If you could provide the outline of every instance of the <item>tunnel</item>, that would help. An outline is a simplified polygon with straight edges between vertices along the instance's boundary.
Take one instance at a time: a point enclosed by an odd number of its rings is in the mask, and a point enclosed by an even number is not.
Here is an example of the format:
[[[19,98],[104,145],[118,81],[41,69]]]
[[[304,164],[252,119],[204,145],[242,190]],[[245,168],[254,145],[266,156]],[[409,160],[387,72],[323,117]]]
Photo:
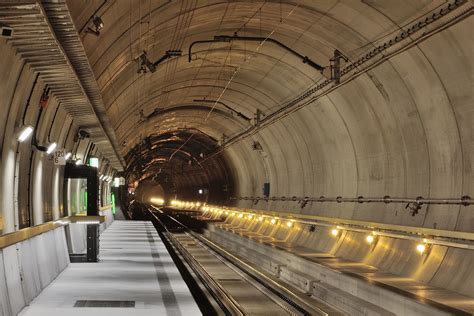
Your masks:
[[[473,0],[251,0],[0,0],[0,315],[152,315],[474,315],[474,75]]]

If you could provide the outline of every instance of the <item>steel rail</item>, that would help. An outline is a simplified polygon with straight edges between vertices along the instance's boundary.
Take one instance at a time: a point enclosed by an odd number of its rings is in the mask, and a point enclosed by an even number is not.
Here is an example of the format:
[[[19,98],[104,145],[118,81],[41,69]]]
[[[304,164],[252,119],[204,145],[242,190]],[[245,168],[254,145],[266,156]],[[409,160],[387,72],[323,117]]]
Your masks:
[[[188,264],[209,290],[210,290],[214,293],[213,297],[216,299],[226,307],[231,315],[245,315],[245,311],[237,301],[217,282],[209,274],[205,269],[185,248],[173,235],[172,233],[167,233],[166,236],[169,240],[175,247],[180,253],[183,258]]]
[[[309,307],[318,312],[318,315],[330,315],[316,306],[308,306],[307,303],[301,301],[296,294],[282,285],[267,276],[247,263],[233,255],[227,251],[203,236],[194,232],[188,227],[173,217],[165,213],[158,208],[151,205],[152,208],[160,212],[181,226],[187,229],[187,233],[198,240],[209,248],[211,249],[250,277],[292,307],[304,315],[313,315],[307,311]],[[150,212],[156,219],[156,216],[151,210]]]
[[[148,210],[151,215],[166,231],[165,236],[168,240],[175,248],[200,280],[208,290],[211,295],[227,315],[246,315],[242,308],[233,298],[219,283],[214,280],[204,268],[176,239],[166,226],[156,215],[152,210]],[[157,211],[162,212],[161,210],[153,206],[152,207]],[[181,223],[177,222],[183,226]]]

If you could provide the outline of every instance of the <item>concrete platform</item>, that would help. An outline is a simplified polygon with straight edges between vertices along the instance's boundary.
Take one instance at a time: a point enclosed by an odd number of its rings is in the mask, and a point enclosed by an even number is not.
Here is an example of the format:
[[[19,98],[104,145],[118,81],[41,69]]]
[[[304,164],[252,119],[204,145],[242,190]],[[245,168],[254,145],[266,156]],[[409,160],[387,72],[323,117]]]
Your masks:
[[[30,305],[23,309],[20,315],[27,316],[46,315],[50,316],[61,315],[115,315],[202,315],[188,288],[181,276],[167,250],[150,222],[126,221],[115,221],[101,236],[100,243],[101,259],[100,263],[78,263],[70,264]]]

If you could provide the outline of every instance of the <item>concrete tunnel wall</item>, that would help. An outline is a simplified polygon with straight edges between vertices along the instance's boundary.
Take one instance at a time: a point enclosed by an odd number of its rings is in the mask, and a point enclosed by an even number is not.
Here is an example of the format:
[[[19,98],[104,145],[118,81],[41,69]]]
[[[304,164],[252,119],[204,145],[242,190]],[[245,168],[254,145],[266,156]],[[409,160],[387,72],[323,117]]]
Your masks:
[[[466,41],[473,25],[471,17],[391,59],[342,87],[260,132],[253,138],[262,144],[264,154],[252,150],[250,141],[241,142],[230,149],[228,155],[234,162],[240,196],[262,196],[263,179],[267,179],[271,186],[271,196],[376,196],[445,197],[454,198],[472,194],[474,186],[473,166],[474,140],[473,128],[474,112],[472,93],[473,74],[472,61],[473,48],[472,41]],[[474,291],[474,276],[470,267],[474,262],[474,253],[469,250],[435,246],[427,262],[414,251],[415,242],[387,238],[371,252],[365,242],[365,234],[348,232],[334,254],[351,260],[364,262],[398,275],[410,277],[471,296]],[[402,204],[310,203],[303,209],[295,202],[261,201],[255,206],[251,202],[239,201],[238,206],[243,207],[415,226],[464,231],[473,231],[473,206],[425,205],[417,216],[411,216]],[[319,250],[331,249],[335,242],[327,230],[319,231],[311,244]]]
[[[472,196],[474,187],[473,163],[474,143],[473,71],[472,64],[473,46],[471,32],[474,19],[470,17],[402,53],[293,114],[263,130],[254,137],[263,147],[264,154],[252,150],[250,140],[242,142],[230,148],[228,155],[234,163],[240,196],[262,196],[263,179],[267,179],[271,186],[270,196],[361,196],[439,197],[458,198],[464,195]],[[410,277],[471,296],[474,291],[474,276],[470,267],[474,262],[474,253],[469,250],[435,246],[427,262],[414,251],[416,243],[388,238],[372,252],[368,251],[364,234],[348,232],[334,254],[355,261],[362,261],[398,275]],[[238,201],[238,207],[244,207],[415,226],[464,231],[473,231],[474,206],[424,205],[418,216],[411,216],[402,204],[310,203],[302,210],[297,202],[260,201],[256,206],[248,201]],[[329,242],[331,248],[335,241],[327,231],[317,232],[317,243],[310,243],[322,251]]]
[[[266,160],[265,167],[260,153],[252,151],[250,141],[232,147],[228,156],[235,159],[236,173],[240,181],[239,196],[261,196],[262,179],[268,169],[268,179],[271,184],[271,196],[385,196],[459,197],[473,193],[473,128],[472,85],[473,71],[471,65],[472,43],[461,39],[469,36],[472,17],[393,58],[259,133],[255,138],[262,145]],[[314,204],[305,207],[301,212],[329,216],[447,229],[472,230],[472,224],[464,218],[473,212],[471,207],[449,206],[424,206],[420,215],[412,217],[397,204]],[[260,202],[259,207],[271,209],[288,209],[299,212],[299,206],[293,202]],[[250,206],[251,202],[241,202],[241,206]],[[444,45],[447,41],[452,43],[449,47]]]
[[[18,58],[11,46],[2,37],[0,47],[2,59],[0,64],[3,84],[0,86],[2,119],[0,133],[2,156],[0,165],[2,178],[0,182],[1,192],[0,196],[2,217],[2,233],[11,232],[20,228],[44,222],[59,217],[62,198],[62,185],[52,185],[55,178],[56,168],[44,153],[31,151],[30,138],[22,144],[17,141],[18,134],[24,124],[34,126],[39,112],[39,100],[44,88],[40,78],[32,91],[36,75],[31,69]],[[58,103],[56,99],[51,98],[48,106],[42,115],[37,131],[37,139],[40,144],[46,143],[51,122]],[[51,137],[60,145],[67,132],[67,127],[72,121],[66,117],[64,112],[60,108],[51,131]],[[28,98],[31,91],[30,107],[28,105]],[[31,212],[32,223],[27,213]],[[28,182],[30,182],[30,192],[28,192]],[[25,121],[23,124],[23,115],[25,111]]]
[[[435,34],[392,57],[326,95],[248,138],[228,148],[224,153],[233,168],[238,196],[261,196],[263,183],[270,182],[270,196],[384,196],[454,198],[474,194],[474,136],[472,15],[441,29]],[[140,49],[141,41],[133,39],[134,49],[129,49],[130,37],[122,36],[129,25],[128,14],[138,14],[138,9],[116,3],[102,15],[107,24],[115,26],[104,30],[101,37],[83,36],[84,47],[100,87],[108,115],[121,142],[126,140],[123,154],[145,135],[183,128],[197,128],[216,139],[242,129],[242,124],[233,119],[213,115],[204,121],[194,111],[182,111],[180,115],[166,114],[153,121],[136,124],[136,104],[148,113],[157,106],[156,100],[175,100],[182,105],[216,93],[214,87],[223,88],[233,73],[219,65],[227,63],[227,54],[220,46],[210,52],[216,65],[202,69],[182,57],[169,67],[162,67],[148,80],[137,78],[133,55]],[[62,168],[54,166],[45,154],[31,151],[29,142],[17,146],[16,135],[35,76],[4,39],[0,39],[0,75],[3,83],[0,87],[0,117],[6,118],[0,123],[1,157],[0,169],[1,232],[12,232],[28,221],[24,212],[29,202],[34,225],[63,216]],[[443,1],[399,1],[394,8],[388,3],[379,3],[380,12],[367,8],[371,2],[306,2],[278,27],[275,37],[317,60],[329,60],[335,47],[349,53],[350,57],[358,56],[377,39],[414,20],[429,8],[443,5]],[[471,296],[474,291],[474,277],[471,271],[474,260],[473,251],[435,246],[426,262],[413,251],[414,243],[389,238],[368,255],[363,234],[347,233],[334,254],[356,261],[363,261],[396,274],[410,277]],[[222,99],[251,117],[258,107],[269,113],[316,83],[315,72],[295,58],[272,48],[259,52],[252,62],[246,63]],[[424,227],[472,232],[474,228],[473,207],[436,205],[425,206],[414,218],[399,204],[333,204],[309,203],[303,210],[294,202],[260,202],[255,206],[248,202],[239,201],[237,206]],[[253,6],[243,6],[231,13],[236,15],[222,24],[222,16],[227,4],[216,1],[201,1],[188,36],[182,36],[182,42],[188,44],[194,40],[207,39],[219,33],[229,33],[241,26],[242,18],[254,13]],[[161,27],[152,37],[158,43],[147,43],[160,52],[166,50],[179,15],[176,1],[154,13],[153,17],[165,17],[151,27]],[[70,150],[79,144],[78,156],[84,156],[90,143],[74,144],[75,125],[67,132],[72,119],[60,108],[50,133],[55,140]],[[83,2],[67,1],[79,30],[102,1]],[[55,109],[60,101],[53,96],[38,126],[37,136],[40,143],[46,142]],[[263,13],[267,18],[259,23],[264,33],[275,29],[280,3],[270,1]],[[39,77],[26,114],[27,123],[34,125],[38,111],[38,102],[44,87]],[[334,241],[325,231],[319,231],[310,244],[317,249],[333,249]],[[242,45],[235,45],[233,60],[245,60],[247,53]],[[258,35],[258,21],[250,21],[246,34]],[[295,3],[283,2],[284,13],[289,15]],[[253,141],[259,141],[264,151],[252,150]],[[167,68],[176,70],[173,78],[168,74]],[[138,84],[141,91],[128,90]],[[242,5],[245,1],[234,1],[233,5]],[[313,21],[320,21],[319,25],[309,27]],[[25,190],[30,181],[32,193]],[[204,77],[197,79],[196,71]],[[166,98],[160,93],[168,90]]]
[[[61,218],[71,214],[71,210],[78,210],[85,206],[80,199],[75,199],[73,208],[72,195],[80,193],[78,181],[69,186],[64,186],[64,167],[54,165],[51,155],[34,150],[31,145],[31,136],[23,143],[18,143],[19,132],[23,126],[30,125],[36,129],[36,137],[40,145],[55,141],[59,148],[64,148],[74,153],[79,158],[83,159],[91,145],[89,140],[75,142],[74,138],[78,128],[74,123],[72,117],[59,105],[60,101],[52,94],[48,106],[43,110],[38,126],[36,120],[40,110],[39,101],[45,87],[40,74],[35,86],[34,82],[37,74],[16,55],[14,48],[4,39],[0,37],[0,82],[0,190],[0,235]],[[16,315],[58,276],[69,264],[65,227],[61,226],[55,229],[4,248],[0,250],[0,315]],[[72,224],[67,228],[71,253],[86,252],[86,225]],[[107,222],[100,225],[101,232],[114,220],[111,209],[101,211],[107,218]],[[107,183],[102,184],[104,188],[111,185]],[[31,186],[28,192],[28,182]],[[28,103],[30,92],[31,98]]]
[[[71,1],[67,1],[77,28],[81,28],[98,7],[106,26],[98,37],[81,33],[83,43],[99,85],[112,123],[125,153],[146,135],[184,128],[196,128],[216,139],[234,134],[244,128],[239,122],[216,114],[205,118],[196,111],[169,113],[144,122],[138,119],[138,109],[150,114],[155,108],[190,103],[200,98],[220,99],[252,117],[257,108],[270,113],[322,80],[315,71],[290,54],[267,45],[257,52],[253,44],[232,43],[232,55],[228,43],[196,48],[196,60],[188,64],[186,50],[193,41],[209,39],[218,34],[232,34],[237,30],[240,35],[256,36],[268,34],[316,61],[328,61],[336,47],[354,60],[384,39],[396,34],[401,28],[422,18],[426,13],[447,4],[443,1],[358,2],[354,1],[303,1],[297,4],[290,1],[267,1],[258,15],[260,3],[205,1],[197,1],[190,19],[184,19],[190,11],[180,11],[179,3],[150,4],[151,14],[141,16],[138,6],[115,3],[100,7],[102,2],[97,0],[93,5]],[[473,86],[473,19],[472,14],[446,25],[417,43],[409,46],[334,90],[259,132],[227,148],[224,153],[232,166],[236,180],[236,196],[262,196],[263,182],[270,182],[270,196],[366,196],[458,198],[464,195],[473,196],[474,127]],[[410,277],[471,296],[474,291],[474,277],[470,268],[474,262],[473,251],[435,246],[426,262],[413,250],[416,243],[389,238],[368,255],[363,234],[347,233],[336,251],[332,237],[321,231],[312,245],[318,249],[335,249],[335,255],[357,261],[363,261],[401,276]],[[296,202],[239,202],[237,206],[395,224],[472,232],[474,228],[474,206],[424,205],[419,214],[412,217],[402,204],[309,203],[303,210]],[[183,48],[184,56],[169,62],[152,74],[137,75],[135,59],[144,48],[154,57],[171,48]],[[188,31],[176,41],[175,31],[189,20]],[[262,151],[251,149],[254,141],[261,143]],[[142,30],[139,19],[151,24]],[[234,78],[233,72],[238,66],[239,72]]]

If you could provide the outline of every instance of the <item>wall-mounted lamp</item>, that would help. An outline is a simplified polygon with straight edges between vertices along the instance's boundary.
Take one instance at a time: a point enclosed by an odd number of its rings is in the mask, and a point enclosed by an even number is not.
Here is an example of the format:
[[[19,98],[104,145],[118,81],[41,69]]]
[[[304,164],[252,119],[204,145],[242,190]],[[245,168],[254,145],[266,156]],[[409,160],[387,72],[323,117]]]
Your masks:
[[[421,243],[416,246],[416,251],[421,255],[423,255],[428,254],[431,248],[431,244],[423,243]]]
[[[90,159],[89,157],[89,166],[97,168],[99,168],[99,158],[95,157],[91,157]]]
[[[48,147],[46,151],[47,154],[49,154],[53,153],[57,146],[57,143],[53,142],[54,143],[51,143]]]
[[[372,251],[374,250],[376,245],[377,245],[379,239],[379,235],[376,235],[375,232],[372,232],[372,233],[366,236],[366,242],[372,247]]]
[[[69,151],[65,156],[65,160],[67,161],[72,155],[71,151],[70,153]]]
[[[332,234],[335,238],[336,237],[338,236],[340,232],[339,229],[332,229],[331,232],[331,236]]]
[[[21,131],[18,138],[18,141],[21,142],[25,141],[32,133],[33,131],[33,127],[29,126],[25,126]]]
[[[102,30],[104,26],[103,19],[102,21],[101,17],[98,16],[94,17],[93,22],[93,23],[95,27],[96,31],[98,31],[98,32]]]
[[[102,19],[98,16],[96,16],[92,19],[93,27],[95,28],[88,27],[86,30],[86,32],[91,33],[97,36],[101,35],[100,34],[100,31],[104,28],[104,24]]]
[[[77,159],[75,162],[75,165],[82,165],[82,160],[81,159]]]

